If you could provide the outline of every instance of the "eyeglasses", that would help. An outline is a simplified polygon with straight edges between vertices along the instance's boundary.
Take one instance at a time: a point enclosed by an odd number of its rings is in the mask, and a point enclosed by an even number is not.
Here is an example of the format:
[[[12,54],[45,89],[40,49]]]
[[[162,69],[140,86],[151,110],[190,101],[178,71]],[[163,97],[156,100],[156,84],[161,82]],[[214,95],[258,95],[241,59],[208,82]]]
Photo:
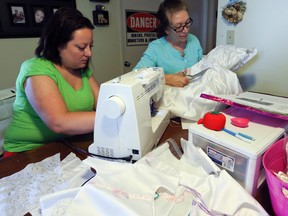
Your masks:
[[[185,27],[188,28],[193,24],[193,19],[192,18],[188,18],[190,19],[183,25],[179,27],[175,28],[174,28],[169,25],[168,25],[171,29],[177,33],[179,33],[183,31]]]

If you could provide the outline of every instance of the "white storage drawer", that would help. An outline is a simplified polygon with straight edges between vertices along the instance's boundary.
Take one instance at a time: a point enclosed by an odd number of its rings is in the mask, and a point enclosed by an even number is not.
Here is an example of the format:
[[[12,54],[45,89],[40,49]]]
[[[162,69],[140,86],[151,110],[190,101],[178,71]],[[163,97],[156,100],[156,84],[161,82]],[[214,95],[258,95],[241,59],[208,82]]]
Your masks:
[[[12,116],[13,108],[13,103],[15,99],[15,88],[10,88],[8,89],[0,90],[0,155],[1,155],[3,151],[2,146],[3,148],[3,134],[5,129],[6,129],[10,122]]]

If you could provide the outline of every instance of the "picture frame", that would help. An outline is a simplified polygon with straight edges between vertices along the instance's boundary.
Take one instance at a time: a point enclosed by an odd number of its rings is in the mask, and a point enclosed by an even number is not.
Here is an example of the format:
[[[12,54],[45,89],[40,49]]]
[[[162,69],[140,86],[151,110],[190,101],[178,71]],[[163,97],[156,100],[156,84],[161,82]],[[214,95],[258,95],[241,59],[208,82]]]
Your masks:
[[[43,27],[48,20],[55,12],[58,8],[66,6],[76,8],[76,0],[20,0],[0,0],[0,38],[19,38],[40,37]]]
[[[45,6],[41,6],[33,5],[31,7],[32,14],[34,14],[34,17],[32,18],[33,22],[34,25],[37,26],[42,26],[46,23],[48,15],[48,11],[46,10]]]
[[[105,26],[109,25],[109,15],[108,11],[103,10],[95,11],[97,10],[93,11],[93,21],[94,25],[99,26]]]
[[[28,23],[27,15],[27,11],[25,5],[23,4],[7,4],[8,8],[10,20],[11,25],[16,26],[26,26]]]

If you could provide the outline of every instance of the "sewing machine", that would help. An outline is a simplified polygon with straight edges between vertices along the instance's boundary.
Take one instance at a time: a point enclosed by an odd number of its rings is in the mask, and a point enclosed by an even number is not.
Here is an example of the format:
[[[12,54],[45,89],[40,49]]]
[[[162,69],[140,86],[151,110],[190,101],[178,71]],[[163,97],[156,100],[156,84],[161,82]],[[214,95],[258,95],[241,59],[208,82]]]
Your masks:
[[[107,157],[118,158],[132,156],[133,161],[138,160],[152,149],[157,144],[169,123],[170,119],[170,115],[168,110],[157,108],[157,103],[162,97],[164,85],[164,73],[162,68],[150,67],[136,70],[120,76],[105,83],[101,84],[98,100],[94,131],[94,141],[87,150],[91,153]]]

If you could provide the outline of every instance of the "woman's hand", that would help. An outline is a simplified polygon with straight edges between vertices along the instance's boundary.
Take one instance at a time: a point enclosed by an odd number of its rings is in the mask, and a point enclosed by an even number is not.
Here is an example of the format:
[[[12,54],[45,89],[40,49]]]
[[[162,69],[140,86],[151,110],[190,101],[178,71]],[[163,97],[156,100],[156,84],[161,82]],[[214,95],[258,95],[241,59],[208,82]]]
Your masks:
[[[176,87],[182,87],[186,86],[189,82],[189,79],[185,76],[184,75],[186,74],[186,70],[182,71],[184,72],[179,72],[175,74],[166,74],[165,77],[165,84],[168,85]]]

